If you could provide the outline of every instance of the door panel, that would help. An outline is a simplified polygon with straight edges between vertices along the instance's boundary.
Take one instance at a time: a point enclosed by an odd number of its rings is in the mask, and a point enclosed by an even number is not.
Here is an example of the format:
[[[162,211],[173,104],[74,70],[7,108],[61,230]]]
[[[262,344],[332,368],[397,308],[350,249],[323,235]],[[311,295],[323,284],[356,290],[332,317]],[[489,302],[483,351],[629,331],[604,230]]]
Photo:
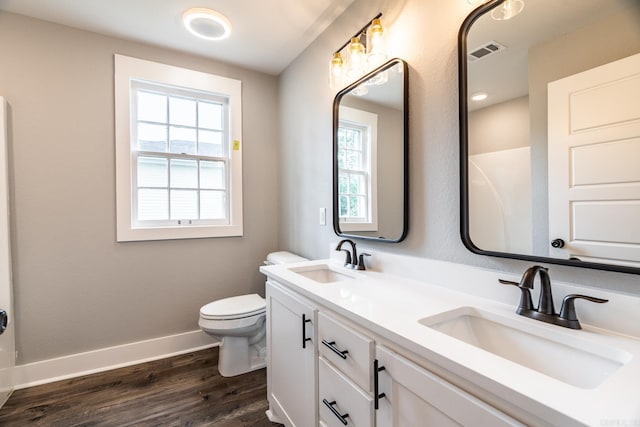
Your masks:
[[[10,395],[14,387],[13,378],[13,369],[15,365],[15,344],[13,314],[11,269],[10,244],[8,176],[7,159],[7,136],[6,123],[7,115],[5,98],[0,97],[0,309],[6,311],[7,319],[7,327],[0,336],[0,407],[4,404]]]
[[[640,208],[640,53],[551,83],[548,87],[549,223],[549,240],[562,239],[565,243],[564,247],[550,248],[550,256],[568,259],[574,257],[582,260],[640,267],[640,221],[637,220]]]

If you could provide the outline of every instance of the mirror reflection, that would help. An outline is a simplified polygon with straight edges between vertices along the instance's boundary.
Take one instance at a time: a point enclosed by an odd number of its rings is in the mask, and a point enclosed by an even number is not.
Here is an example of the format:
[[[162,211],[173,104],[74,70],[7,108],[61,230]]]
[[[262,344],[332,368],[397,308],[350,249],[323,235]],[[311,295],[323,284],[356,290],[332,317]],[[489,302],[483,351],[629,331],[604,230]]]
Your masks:
[[[395,58],[378,68],[338,93],[334,101],[334,229],[337,235],[397,242],[406,236],[407,196],[407,67],[404,61]]]
[[[469,248],[477,252],[528,259],[553,258],[561,263],[625,271],[640,267],[640,99],[640,2],[633,0],[522,0],[524,6],[520,12],[499,20],[495,16],[508,2],[494,1],[485,6],[477,19],[461,30],[461,62],[461,95],[466,86],[465,98],[460,100],[464,112],[461,116],[462,153],[463,179],[463,239]]]

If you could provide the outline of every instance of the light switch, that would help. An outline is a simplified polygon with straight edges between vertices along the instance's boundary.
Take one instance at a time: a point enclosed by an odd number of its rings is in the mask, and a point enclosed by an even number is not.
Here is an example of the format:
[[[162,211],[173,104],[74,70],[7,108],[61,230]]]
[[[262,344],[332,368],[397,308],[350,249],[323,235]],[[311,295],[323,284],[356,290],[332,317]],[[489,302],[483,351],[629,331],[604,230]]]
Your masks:
[[[319,225],[325,226],[326,224],[326,208],[320,208],[319,211]]]

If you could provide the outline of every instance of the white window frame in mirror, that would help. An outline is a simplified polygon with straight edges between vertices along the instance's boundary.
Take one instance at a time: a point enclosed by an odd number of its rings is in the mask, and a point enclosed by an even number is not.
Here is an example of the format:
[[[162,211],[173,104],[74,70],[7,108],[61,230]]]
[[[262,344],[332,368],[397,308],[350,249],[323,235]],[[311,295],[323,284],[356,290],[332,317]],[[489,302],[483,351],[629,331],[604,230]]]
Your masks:
[[[349,127],[350,125],[355,128],[365,129],[365,133],[364,141],[365,147],[363,151],[364,159],[365,169],[357,172],[364,173],[366,184],[366,198],[367,214],[365,218],[361,219],[356,219],[349,217],[339,217],[341,231],[378,231],[377,194],[377,153],[378,115],[373,113],[358,109],[344,106],[340,106],[340,114],[339,127]],[[339,169],[338,174],[344,173],[348,169]]]

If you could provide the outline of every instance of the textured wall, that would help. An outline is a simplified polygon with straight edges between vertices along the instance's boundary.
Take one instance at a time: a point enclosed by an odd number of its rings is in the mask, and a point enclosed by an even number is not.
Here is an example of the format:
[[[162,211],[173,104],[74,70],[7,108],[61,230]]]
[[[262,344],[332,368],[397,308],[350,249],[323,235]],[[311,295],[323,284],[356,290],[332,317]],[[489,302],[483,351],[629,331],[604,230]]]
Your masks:
[[[9,103],[13,256],[17,341],[19,364],[197,329],[198,307],[215,299],[250,292],[263,293],[263,278],[257,271],[266,254],[277,247],[277,78],[189,55],[86,32],[2,12],[0,16],[0,91]],[[113,58],[116,53],[193,69],[243,80],[244,237],[122,243],[115,242],[115,192]]]
[[[327,84],[327,68],[332,52],[379,11],[384,13],[383,22],[389,29],[391,52],[409,63],[410,107],[410,221],[408,238],[399,244],[361,243],[384,251],[462,263],[496,270],[520,273],[532,263],[475,255],[464,247],[459,236],[459,163],[457,33],[462,22],[473,7],[465,0],[358,0],[284,71],[280,79],[280,153],[283,159],[280,182],[283,199],[279,216],[280,226],[279,238],[281,246],[297,251],[308,257],[326,257],[329,244],[337,240],[330,226],[319,226],[317,220],[318,207],[331,207],[331,108],[333,96]],[[594,287],[605,287],[640,294],[640,276],[550,265],[552,278]]]

